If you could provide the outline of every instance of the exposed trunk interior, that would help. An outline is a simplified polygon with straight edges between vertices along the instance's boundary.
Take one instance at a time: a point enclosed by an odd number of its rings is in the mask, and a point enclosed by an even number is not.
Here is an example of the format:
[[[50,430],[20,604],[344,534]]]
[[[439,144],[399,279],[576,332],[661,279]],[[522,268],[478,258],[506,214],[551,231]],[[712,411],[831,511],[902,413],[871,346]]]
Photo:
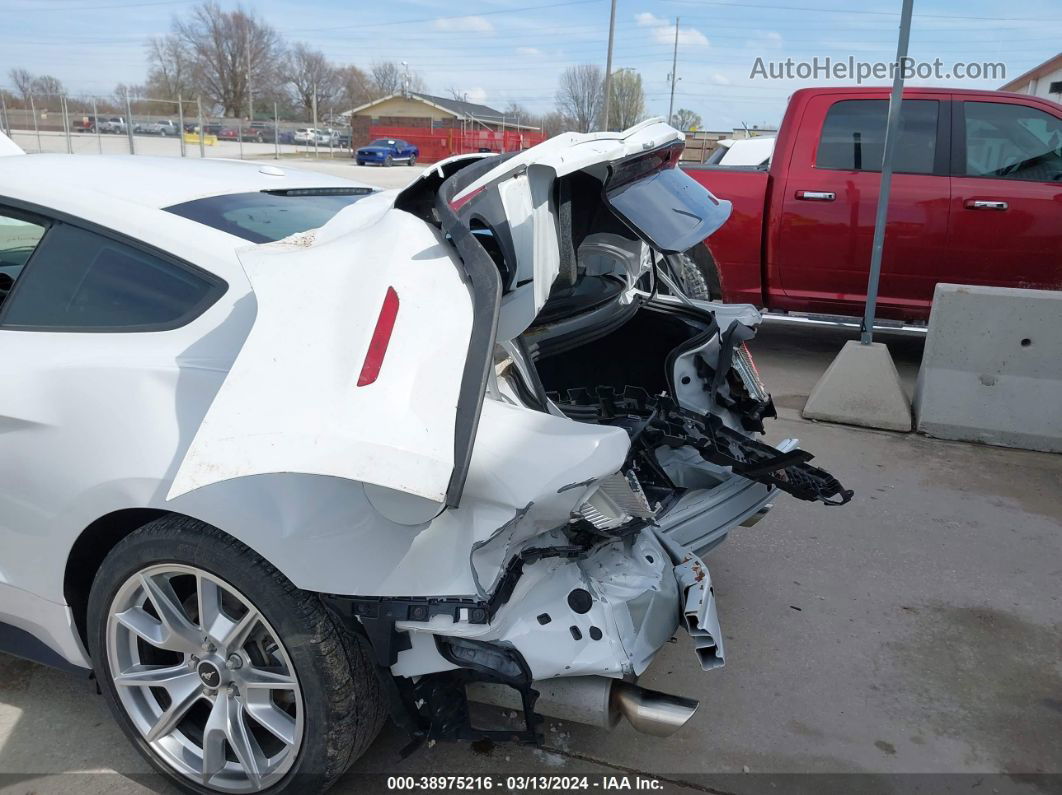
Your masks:
[[[603,385],[621,390],[627,386],[637,386],[654,395],[669,392],[667,362],[672,351],[708,328],[708,324],[698,325],[679,316],[666,314],[643,306],[639,308],[627,322],[604,336],[597,337],[590,331],[583,332],[590,340],[579,345],[577,340],[567,339],[562,347],[559,340],[544,341],[531,350],[546,392],[562,393],[575,388],[595,389]],[[558,348],[566,348],[553,353]]]

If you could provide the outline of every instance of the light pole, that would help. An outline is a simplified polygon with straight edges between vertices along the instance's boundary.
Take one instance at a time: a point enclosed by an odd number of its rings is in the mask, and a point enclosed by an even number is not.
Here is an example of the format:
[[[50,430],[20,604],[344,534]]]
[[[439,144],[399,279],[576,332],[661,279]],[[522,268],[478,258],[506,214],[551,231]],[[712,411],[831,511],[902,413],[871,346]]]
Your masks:
[[[679,34],[679,17],[676,17],[674,42],[673,53],[673,65],[670,77],[671,82],[670,93],[669,108],[667,120],[669,125],[672,119],[674,102],[675,86],[677,79],[677,50]]]
[[[903,71],[907,57],[910,33],[913,0],[903,0],[895,66],[896,70],[889,102],[883,153],[878,201],[877,205],[865,310],[861,330],[861,344],[868,345],[872,344],[873,326],[879,282],[893,166],[893,158],[900,129],[900,114],[904,81]]]
[[[614,38],[616,7],[616,0],[611,0],[611,6],[607,54],[605,75],[603,88],[604,92],[602,114],[602,129],[606,131],[609,129],[610,115],[610,98],[612,65]]]

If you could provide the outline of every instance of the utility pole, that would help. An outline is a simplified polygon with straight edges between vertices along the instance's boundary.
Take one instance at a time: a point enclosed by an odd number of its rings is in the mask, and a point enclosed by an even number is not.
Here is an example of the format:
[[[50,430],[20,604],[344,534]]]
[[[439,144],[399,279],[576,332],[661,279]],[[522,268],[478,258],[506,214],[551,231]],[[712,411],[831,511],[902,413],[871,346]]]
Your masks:
[[[889,102],[878,198],[865,309],[861,330],[861,345],[869,346],[873,340],[873,329],[881,266],[893,167],[893,158],[900,129],[900,114],[904,81],[903,70],[907,57],[910,34],[913,0],[903,0],[897,49],[895,74]]]
[[[679,17],[676,17],[673,56],[673,65],[670,77],[671,82],[669,108],[667,122],[669,125],[672,119],[674,102],[675,87],[677,80],[676,69],[677,71],[677,52],[679,33]]]
[[[611,6],[608,43],[606,63],[606,69],[603,88],[604,92],[602,114],[602,129],[606,131],[609,129],[610,118],[611,80],[615,24],[616,10],[616,0],[611,0]]]

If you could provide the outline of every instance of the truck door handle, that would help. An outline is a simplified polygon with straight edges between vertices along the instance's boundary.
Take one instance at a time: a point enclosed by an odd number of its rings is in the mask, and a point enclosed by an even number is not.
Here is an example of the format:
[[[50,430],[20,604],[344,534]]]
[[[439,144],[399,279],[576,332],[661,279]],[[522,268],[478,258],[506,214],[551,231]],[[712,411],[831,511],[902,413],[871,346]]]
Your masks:
[[[992,200],[967,200],[964,205],[965,209],[987,210],[1004,211],[1008,209],[1008,203],[1004,201]]]
[[[836,197],[834,192],[799,190],[795,193],[797,200],[822,201],[834,201]]]

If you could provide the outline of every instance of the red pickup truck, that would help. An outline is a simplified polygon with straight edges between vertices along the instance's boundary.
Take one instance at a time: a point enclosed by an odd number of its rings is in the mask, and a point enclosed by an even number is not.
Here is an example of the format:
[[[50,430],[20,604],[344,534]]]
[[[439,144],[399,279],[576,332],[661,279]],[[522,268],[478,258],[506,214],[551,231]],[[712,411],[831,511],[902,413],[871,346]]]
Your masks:
[[[1062,290],[1062,105],[1032,96],[988,91],[910,88],[905,90],[879,290],[878,317],[920,321],[928,318],[935,283],[946,282]],[[860,316],[865,298],[878,193],[889,88],[803,88],[792,96],[778,134],[771,162],[766,168],[684,165],[684,170],[718,196],[734,203],[731,219],[692,255],[724,301],[750,303],[773,310]]]

